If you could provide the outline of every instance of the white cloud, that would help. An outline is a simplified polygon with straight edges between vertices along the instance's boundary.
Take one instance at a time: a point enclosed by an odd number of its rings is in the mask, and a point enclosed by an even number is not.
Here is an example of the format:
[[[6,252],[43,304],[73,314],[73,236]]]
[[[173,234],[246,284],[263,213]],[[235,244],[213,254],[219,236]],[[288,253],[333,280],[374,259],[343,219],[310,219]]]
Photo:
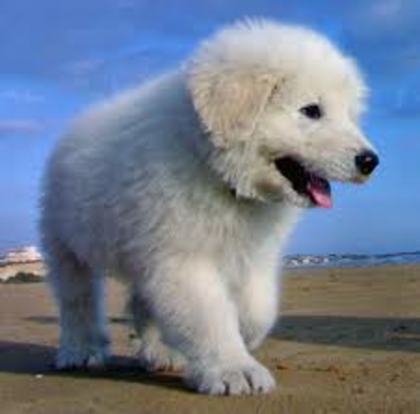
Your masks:
[[[65,65],[65,69],[70,75],[77,76],[83,76],[91,73],[99,68],[104,63],[104,59],[85,59],[74,62]]]
[[[370,9],[371,14],[375,15],[376,17],[381,18],[386,20],[393,19],[401,10],[404,3],[400,0],[381,0],[373,3]]]
[[[0,118],[0,137],[9,135],[22,134],[34,134],[39,132],[46,127],[43,121],[32,119],[11,119],[1,120]]]
[[[42,102],[45,100],[44,96],[32,92],[28,90],[24,90],[24,91],[12,89],[8,89],[0,92],[0,99],[10,100],[15,102],[24,103],[37,103]]]

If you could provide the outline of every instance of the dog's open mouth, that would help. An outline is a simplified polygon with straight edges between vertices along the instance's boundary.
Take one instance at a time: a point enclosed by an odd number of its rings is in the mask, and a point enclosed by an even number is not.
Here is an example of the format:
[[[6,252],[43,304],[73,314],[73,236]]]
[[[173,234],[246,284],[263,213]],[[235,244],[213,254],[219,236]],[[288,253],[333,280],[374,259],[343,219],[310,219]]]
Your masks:
[[[278,171],[289,180],[294,190],[300,195],[308,197],[314,205],[325,208],[331,208],[332,206],[331,187],[329,182],[325,179],[307,170],[301,163],[290,157],[284,157],[275,160],[275,164]]]

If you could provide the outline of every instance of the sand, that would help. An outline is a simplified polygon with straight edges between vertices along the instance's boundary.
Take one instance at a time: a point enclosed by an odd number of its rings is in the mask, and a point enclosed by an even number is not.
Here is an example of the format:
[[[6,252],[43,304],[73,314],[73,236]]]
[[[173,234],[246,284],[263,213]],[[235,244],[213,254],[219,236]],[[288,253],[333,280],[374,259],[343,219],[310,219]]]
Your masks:
[[[77,373],[57,373],[51,367],[58,337],[57,316],[46,285],[42,283],[21,285],[0,285],[0,412],[9,414],[18,413],[44,414],[79,413],[200,413],[420,413],[420,266],[396,266],[360,269],[296,270],[287,272],[279,321],[272,334],[257,353],[258,358],[272,370],[279,384],[275,392],[269,395],[254,397],[207,397],[193,393],[184,387],[179,375],[169,374],[150,375],[135,367],[130,352],[126,320],[123,314],[123,292],[120,286],[110,282],[108,291],[110,315],[115,357],[112,366],[105,372]]]

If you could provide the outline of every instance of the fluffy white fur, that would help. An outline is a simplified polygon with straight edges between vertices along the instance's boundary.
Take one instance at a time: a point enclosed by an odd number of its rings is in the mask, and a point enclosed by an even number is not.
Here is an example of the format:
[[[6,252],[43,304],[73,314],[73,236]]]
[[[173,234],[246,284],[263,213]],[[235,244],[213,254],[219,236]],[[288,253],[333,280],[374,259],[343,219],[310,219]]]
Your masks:
[[[197,391],[212,394],[244,394],[270,391],[276,384],[269,371],[251,356],[250,351],[260,345],[275,321],[280,291],[279,253],[302,208],[310,205],[309,200],[293,190],[290,183],[275,167],[273,160],[283,155],[298,155],[308,167],[330,180],[356,181],[359,176],[354,164],[354,155],[370,146],[357,126],[357,118],[362,107],[365,87],[354,64],[322,36],[307,29],[264,21],[249,21],[227,27],[205,42],[183,68],[167,74],[90,111],[76,122],[52,154],[46,173],[41,224],[44,248],[50,269],[50,278],[60,310],[61,340],[56,364],[60,368],[101,365],[110,354],[101,286],[104,274],[112,274],[127,284],[131,297],[129,304],[139,338],[139,359],[149,369],[185,367],[186,380]],[[312,102],[321,102],[327,115],[316,121],[306,118],[298,109]]]

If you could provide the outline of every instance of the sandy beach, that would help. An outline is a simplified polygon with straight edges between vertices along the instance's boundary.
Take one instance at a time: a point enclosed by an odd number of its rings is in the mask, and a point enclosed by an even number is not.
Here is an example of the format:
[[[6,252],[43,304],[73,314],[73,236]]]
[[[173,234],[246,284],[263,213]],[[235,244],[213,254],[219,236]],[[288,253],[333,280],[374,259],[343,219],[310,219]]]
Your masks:
[[[57,314],[45,283],[15,285],[11,284],[0,284],[0,411],[4,413],[59,414],[64,413],[148,413],[152,414],[191,413],[414,413],[420,413],[420,266],[409,265],[354,269],[313,269],[288,271],[285,280],[279,320],[271,336],[257,353],[258,358],[271,369],[279,382],[274,394],[256,397],[207,397],[193,393],[185,388],[177,374],[149,375],[136,368],[130,356],[127,321],[123,313],[123,288],[111,281],[108,287],[109,312],[115,358],[107,371],[58,373],[51,368],[58,338]]]

